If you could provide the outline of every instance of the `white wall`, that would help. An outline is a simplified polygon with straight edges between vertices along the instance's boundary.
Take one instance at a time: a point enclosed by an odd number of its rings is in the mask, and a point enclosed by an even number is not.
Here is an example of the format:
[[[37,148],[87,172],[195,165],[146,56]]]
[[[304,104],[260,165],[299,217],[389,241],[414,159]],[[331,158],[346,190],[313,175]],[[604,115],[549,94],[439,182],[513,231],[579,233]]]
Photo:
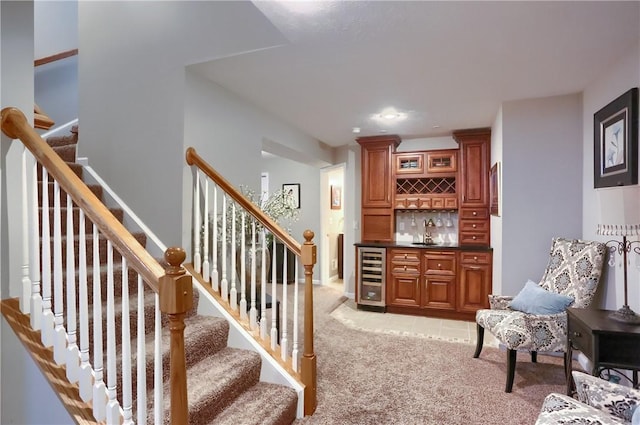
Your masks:
[[[499,216],[490,215],[490,224],[491,234],[490,238],[493,251],[492,294],[502,294],[502,270],[503,264],[502,257],[503,253],[502,246],[502,204],[503,198],[501,172],[498,180],[499,204]],[[503,158],[502,149],[503,151],[503,131],[502,127],[503,123],[502,108],[501,106],[492,126],[490,164],[492,165],[498,162],[502,164]]]
[[[39,59],[70,50],[78,48],[78,3],[76,0],[54,1],[49,0],[45,1],[35,1],[34,6],[34,59]]]
[[[0,424],[70,423],[70,419],[51,390],[3,318],[1,326],[0,405]],[[33,38],[33,1],[12,2],[3,0],[0,4],[0,108],[13,106],[22,110],[31,124],[33,120],[33,101],[34,97],[33,74]],[[18,199],[21,183],[19,168],[23,147],[22,143],[12,141],[3,134],[0,138],[0,277],[1,281],[0,298],[16,297],[21,293],[22,259],[22,227],[16,224],[21,222],[21,204]],[[33,409],[31,404],[24,402],[29,399],[38,400],[39,409]]]
[[[2,344],[2,355],[1,360],[2,380],[1,384],[2,396],[0,407],[0,422],[4,425],[64,425],[75,423],[47,380],[17,337],[4,317],[1,320]],[[36,404],[37,408],[34,408],[34,400]]]
[[[593,114],[631,88],[640,86],[640,39],[639,42],[629,50],[629,54],[618,63],[612,65],[609,71],[590,84],[584,91],[582,112],[583,118],[583,180],[582,184],[583,202],[583,220],[582,231],[586,239],[606,241],[610,239],[596,234],[596,228],[600,212],[600,207],[597,197],[597,192],[594,188],[593,161],[594,133],[593,128]],[[623,280],[623,275],[621,262],[619,256],[613,269],[605,267],[607,271],[601,284],[603,286],[596,303],[598,306],[609,309],[617,309],[624,303]],[[629,306],[638,313],[640,309],[640,271],[635,267],[637,259],[632,254],[628,270]]]
[[[186,76],[185,109],[185,148],[192,145],[202,157],[235,186],[245,185],[259,193],[261,172],[269,171],[270,191],[281,188],[282,183],[301,183],[301,212],[300,221],[293,226],[293,234],[297,241],[303,242],[302,233],[307,227],[319,235],[320,229],[319,198],[319,168],[286,158],[282,159],[283,163],[276,166],[269,166],[269,160],[262,159],[261,152],[266,145],[284,147],[281,152],[290,153],[297,158],[296,149],[307,154],[313,151],[318,144],[316,140],[290,126],[281,120],[246,102],[238,96],[192,72],[187,71]],[[185,173],[185,208],[183,214],[183,245],[189,241],[191,193],[187,190],[192,180],[191,171],[187,169]],[[316,163],[323,158],[315,158]]]
[[[16,107],[24,113],[29,123],[33,123],[33,98],[34,94],[33,77],[33,1],[23,2],[0,2],[0,86],[2,90],[0,94],[1,108]],[[0,208],[1,212],[0,241],[0,275],[2,279],[0,290],[2,298],[19,296],[21,289],[19,285],[21,280],[23,259],[22,228],[14,223],[22,223],[21,192],[21,166],[23,147],[22,142],[14,142],[2,133],[0,137]]]
[[[54,127],[58,127],[71,121],[78,117],[78,55],[40,66],[35,69],[34,84],[35,82],[35,101],[38,105],[54,122]]]
[[[79,119],[82,124],[79,154],[89,158],[93,167],[167,246],[182,244],[181,218],[185,143],[184,123],[185,65],[275,45],[285,41],[251,2],[79,2]],[[208,138],[208,143],[218,143],[217,155],[222,159],[229,151],[230,143],[252,143],[243,141]],[[255,168],[240,168],[233,155],[228,160],[240,172]],[[259,149],[249,154],[248,164],[252,164],[251,156],[259,154]],[[209,133],[215,135],[216,128],[212,126]],[[259,179],[259,168],[255,175]]]
[[[577,238],[582,237],[582,100],[579,94],[506,102],[502,106],[502,182],[503,206],[502,217],[502,295],[516,295],[529,278],[537,282],[541,278],[547,263],[551,241],[554,236]]]
[[[320,233],[320,222],[321,218],[320,207],[320,169],[287,159],[276,157],[262,159],[261,170],[269,174],[269,193],[282,189],[282,184],[293,183],[300,183],[300,207],[298,221],[290,224],[291,234],[300,244],[304,242],[303,232],[307,229],[312,230],[315,234],[313,241],[317,247],[317,261],[313,271],[314,282],[320,280],[320,270],[319,263],[324,241]],[[299,279],[304,279],[304,270],[299,262]]]

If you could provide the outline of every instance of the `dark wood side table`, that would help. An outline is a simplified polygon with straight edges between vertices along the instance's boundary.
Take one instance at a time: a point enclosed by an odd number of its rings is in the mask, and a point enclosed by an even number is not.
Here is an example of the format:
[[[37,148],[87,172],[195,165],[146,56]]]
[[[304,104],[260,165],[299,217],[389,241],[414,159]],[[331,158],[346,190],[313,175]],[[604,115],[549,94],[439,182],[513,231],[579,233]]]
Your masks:
[[[598,376],[604,369],[623,369],[633,371],[633,386],[638,387],[638,372],[640,368],[640,326],[621,323],[609,318],[610,310],[605,310],[570,308],[567,311],[567,347],[565,360],[567,383],[567,394],[572,395],[574,386],[571,374],[572,370],[572,350],[580,350],[592,363],[591,375]]]

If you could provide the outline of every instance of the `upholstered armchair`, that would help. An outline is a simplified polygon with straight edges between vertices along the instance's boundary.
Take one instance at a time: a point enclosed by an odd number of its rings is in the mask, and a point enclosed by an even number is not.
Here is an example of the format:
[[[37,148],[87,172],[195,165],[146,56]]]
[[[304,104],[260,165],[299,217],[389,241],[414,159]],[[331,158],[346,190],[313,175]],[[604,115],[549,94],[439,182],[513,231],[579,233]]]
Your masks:
[[[535,425],[570,424],[634,424],[640,423],[640,390],[606,381],[578,371],[573,371],[572,375],[576,384],[577,399],[558,393],[551,393],[545,399]]]
[[[474,358],[478,358],[483,347],[484,331],[488,330],[507,350],[507,374],[505,392],[511,392],[514,379],[517,351],[530,351],[532,362],[536,362],[538,352],[566,352],[567,330],[566,307],[584,308],[590,305],[600,280],[606,248],[604,244],[598,242],[560,238],[553,238],[548,264],[541,280],[538,284],[530,281],[516,297],[489,295],[490,309],[481,309],[476,312],[477,334],[477,344]]]

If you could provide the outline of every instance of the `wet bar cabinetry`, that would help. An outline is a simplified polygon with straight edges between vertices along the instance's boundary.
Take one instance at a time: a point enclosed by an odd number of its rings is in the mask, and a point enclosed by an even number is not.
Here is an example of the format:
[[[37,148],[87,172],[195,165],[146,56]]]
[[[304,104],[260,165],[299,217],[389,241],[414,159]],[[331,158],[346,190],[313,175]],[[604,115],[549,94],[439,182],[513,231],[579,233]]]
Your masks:
[[[386,311],[392,313],[408,314],[464,320],[474,320],[476,309],[488,308],[488,296],[491,291],[491,271],[492,253],[488,247],[477,251],[460,248],[431,247],[427,248],[416,248],[390,244],[386,250]],[[366,270],[362,270],[359,274],[366,275]],[[360,292],[366,291],[363,286]]]
[[[461,168],[459,190],[459,244],[464,245],[473,245],[490,246],[489,184],[490,148],[491,133],[489,128],[477,129],[453,131],[453,138],[459,143]]]
[[[420,307],[421,303],[420,289],[421,273],[421,249],[389,249],[387,257],[387,281],[388,305],[402,307]]]
[[[393,193],[394,187],[392,165],[392,154],[400,142],[400,138],[396,136],[374,136],[355,139],[361,146],[361,189],[362,193],[361,204],[361,241],[376,242],[390,242],[394,240],[395,222],[393,203]]]
[[[490,247],[489,179],[491,133],[489,128],[453,131],[452,137],[458,143],[459,149],[450,149],[396,152],[401,138],[389,135],[357,138],[361,148],[361,185],[362,189],[361,212],[361,242],[357,244],[358,254],[356,297],[359,309],[375,307],[387,312],[420,315],[473,321],[477,309],[488,308],[488,297],[492,289],[492,251]],[[395,241],[396,212],[415,211],[437,212],[457,210],[457,243],[431,246],[420,246]],[[360,248],[381,248],[386,250],[383,258],[384,268],[374,276],[361,253]],[[380,255],[366,257],[375,261]]]
[[[456,190],[457,170],[457,150],[451,150],[406,152],[393,154],[395,188],[394,195],[394,210],[452,210],[458,207],[458,198]]]

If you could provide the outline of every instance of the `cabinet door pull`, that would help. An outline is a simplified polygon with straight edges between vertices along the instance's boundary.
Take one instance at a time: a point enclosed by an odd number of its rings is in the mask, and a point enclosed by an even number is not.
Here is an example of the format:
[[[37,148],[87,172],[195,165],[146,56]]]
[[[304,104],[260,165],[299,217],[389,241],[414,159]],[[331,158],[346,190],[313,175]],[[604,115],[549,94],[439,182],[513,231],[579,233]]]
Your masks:
[[[476,261],[479,259],[477,258],[479,257],[475,256],[472,258]]]
[[[475,212],[474,210],[472,213],[473,216],[476,216],[477,214],[476,210]]]
[[[472,239],[475,240],[478,238],[475,236],[473,236]]]
[[[581,333],[576,331],[575,330],[572,334],[573,337],[576,338],[581,337]]]
[[[469,269],[474,270],[481,270],[481,268],[476,266],[469,266]]]
[[[404,269],[405,272],[407,270],[407,266],[405,264]]]
[[[473,223],[472,228],[476,228],[477,226],[478,225],[474,224]]]

